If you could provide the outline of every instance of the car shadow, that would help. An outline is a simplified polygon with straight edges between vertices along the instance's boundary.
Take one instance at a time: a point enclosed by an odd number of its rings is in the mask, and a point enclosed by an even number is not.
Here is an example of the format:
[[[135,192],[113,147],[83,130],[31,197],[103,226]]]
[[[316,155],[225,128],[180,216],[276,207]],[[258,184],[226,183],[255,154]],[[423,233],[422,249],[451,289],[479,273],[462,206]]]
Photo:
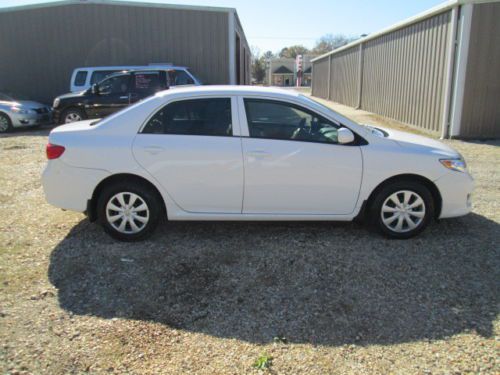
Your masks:
[[[498,312],[499,300],[498,288],[500,264],[500,224],[479,215],[471,215],[434,224],[419,237],[407,241],[387,240],[355,223],[340,224],[320,223],[173,222],[162,224],[152,239],[138,243],[119,243],[106,236],[99,227],[84,220],[77,224],[54,249],[50,257],[49,279],[57,289],[60,307],[75,314],[158,322],[175,328],[256,343],[268,343],[283,337],[289,342],[336,346],[346,344],[389,344],[419,340],[441,339],[455,334],[472,331],[488,337],[493,334],[493,322]]]
[[[50,125],[45,125],[37,127],[23,128],[15,128],[8,132],[0,134],[0,138],[11,138],[23,136],[42,136],[47,137],[52,129],[58,125],[52,124],[48,124]]]

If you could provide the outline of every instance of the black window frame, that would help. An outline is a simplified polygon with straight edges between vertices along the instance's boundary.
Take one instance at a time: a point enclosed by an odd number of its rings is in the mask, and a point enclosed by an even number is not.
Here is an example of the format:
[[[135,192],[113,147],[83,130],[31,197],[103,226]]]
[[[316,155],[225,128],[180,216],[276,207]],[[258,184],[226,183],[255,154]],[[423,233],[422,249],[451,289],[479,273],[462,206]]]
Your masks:
[[[187,136],[210,137],[226,137],[224,138],[233,137],[240,137],[240,135],[235,135],[234,132],[235,125],[233,119],[233,109],[234,111],[232,96],[217,96],[215,97],[205,97],[187,98],[175,100],[169,102],[163,105],[158,109],[150,116],[147,119],[139,130],[138,134],[154,135],[175,136]],[[218,99],[224,99],[229,102],[230,112],[231,130],[231,134],[216,135],[212,134],[189,134],[167,133],[165,131],[161,133],[149,133],[144,131],[149,123],[159,112],[163,110],[168,106],[176,103],[185,102],[208,100],[216,100]]]
[[[342,123],[327,119],[326,117],[310,109],[300,105],[287,101],[275,99],[267,99],[247,97],[243,97],[245,112],[248,134],[247,138],[258,139],[265,139],[281,141],[303,142],[329,145],[350,146],[359,146],[369,144],[366,140],[348,127],[343,125]],[[334,124],[338,129],[343,128],[347,128],[354,134],[355,140],[352,142],[347,144],[326,142],[321,141],[297,139],[289,139],[274,137],[256,137],[250,135],[250,120],[247,102],[249,101],[271,103],[282,105],[287,105],[301,111],[317,117],[327,122]]]

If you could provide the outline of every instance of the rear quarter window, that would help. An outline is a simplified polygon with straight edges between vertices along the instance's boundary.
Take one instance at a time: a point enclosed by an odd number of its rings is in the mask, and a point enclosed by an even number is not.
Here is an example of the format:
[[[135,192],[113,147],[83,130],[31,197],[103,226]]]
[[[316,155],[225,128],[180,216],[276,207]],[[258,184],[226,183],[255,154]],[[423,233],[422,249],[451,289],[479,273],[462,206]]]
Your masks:
[[[87,71],[78,71],[75,77],[74,84],[76,86],[83,86],[85,85],[88,73]]]

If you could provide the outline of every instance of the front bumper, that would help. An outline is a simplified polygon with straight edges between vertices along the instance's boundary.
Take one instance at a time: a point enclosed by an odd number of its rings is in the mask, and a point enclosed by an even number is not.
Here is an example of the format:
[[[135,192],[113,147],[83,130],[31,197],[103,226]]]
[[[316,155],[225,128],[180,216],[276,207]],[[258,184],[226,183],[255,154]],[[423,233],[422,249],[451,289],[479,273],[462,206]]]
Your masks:
[[[36,126],[47,124],[52,124],[52,115],[50,111],[46,113],[24,114],[17,113],[13,113],[13,112],[9,114],[11,118],[13,128],[25,127]]]
[[[474,188],[474,179],[469,173],[465,172],[448,171],[445,175],[434,181],[441,195],[442,201],[442,208],[439,218],[451,218],[466,215],[472,211],[472,195]]]

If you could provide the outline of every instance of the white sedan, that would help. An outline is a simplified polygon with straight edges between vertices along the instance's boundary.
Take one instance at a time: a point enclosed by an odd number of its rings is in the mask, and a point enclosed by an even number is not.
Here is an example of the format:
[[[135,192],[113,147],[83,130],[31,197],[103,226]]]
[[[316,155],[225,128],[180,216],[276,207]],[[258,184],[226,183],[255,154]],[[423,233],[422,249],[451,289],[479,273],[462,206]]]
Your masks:
[[[97,220],[110,235],[117,239],[129,241],[143,239],[151,234],[162,217],[174,220],[312,220],[348,221],[365,216],[385,235],[396,238],[409,238],[421,232],[432,219],[456,217],[470,213],[473,181],[460,154],[438,141],[402,132],[359,125],[311,99],[295,92],[264,88],[228,86],[205,86],[164,91],[100,121],[90,120],[56,127],[50,134],[47,149],[48,163],[43,173],[43,185],[47,201],[60,208],[86,213],[91,221]]]

